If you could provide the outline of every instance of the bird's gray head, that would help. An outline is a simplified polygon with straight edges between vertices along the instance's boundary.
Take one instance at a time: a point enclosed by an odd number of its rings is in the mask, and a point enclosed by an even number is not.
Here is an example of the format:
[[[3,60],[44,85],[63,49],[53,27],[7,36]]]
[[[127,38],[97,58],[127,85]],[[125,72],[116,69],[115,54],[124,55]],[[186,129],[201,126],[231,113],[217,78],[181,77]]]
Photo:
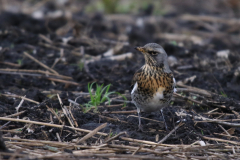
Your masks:
[[[169,69],[167,58],[167,54],[163,48],[158,44],[154,43],[149,43],[142,47],[136,47],[137,50],[143,53],[145,59],[145,63],[151,66],[161,67],[162,68]]]

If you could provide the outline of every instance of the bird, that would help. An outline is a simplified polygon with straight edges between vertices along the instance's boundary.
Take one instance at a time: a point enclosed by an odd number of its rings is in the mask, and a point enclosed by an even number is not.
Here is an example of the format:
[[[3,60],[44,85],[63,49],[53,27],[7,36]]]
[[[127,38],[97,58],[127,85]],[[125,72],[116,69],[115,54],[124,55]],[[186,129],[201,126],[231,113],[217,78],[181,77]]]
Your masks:
[[[131,86],[132,88],[131,94],[132,102],[137,108],[139,124],[138,126],[140,131],[144,131],[141,124],[141,114],[140,116],[141,111],[150,112],[160,111],[162,114],[166,129],[167,127],[162,111],[163,108],[168,106],[171,100],[173,93],[176,92],[176,81],[172,72],[169,67],[167,54],[163,48],[163,47],[156,43],[149,43],[142,47],[135,47],[135,49],[141,52],[144,56],[145,60],[145,64],[138,70],[136,72],[133,77]]]

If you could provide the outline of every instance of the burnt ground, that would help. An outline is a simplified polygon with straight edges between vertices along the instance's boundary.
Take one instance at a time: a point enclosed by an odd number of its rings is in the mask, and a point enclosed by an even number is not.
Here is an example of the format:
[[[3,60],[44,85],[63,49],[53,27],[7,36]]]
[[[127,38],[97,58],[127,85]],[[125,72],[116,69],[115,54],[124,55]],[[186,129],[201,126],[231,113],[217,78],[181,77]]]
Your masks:
[[[96,135],[80,143],[87,147],[78,149],[83,150],[95,145],[104,143],[108,138],[123,132],[127,132],[125,136],[134,139],[156,142],[162,139],[182,121],[182,125],[163,142],[166,146],[177,145],[188,145],[198,141],[203,141],[207,144],[218,145],[223,144],[218,148],[224,148],[228,151],[223,151],[220,155],[232,158],[238,157],[239,151],[232,151],[232,146],[239,146],[239,139],[240,131],[239,127],[240,95],[240,57],[239,20],[234,17],[226,18],[209,13],[203,16],[195,14],[171,14],[158,17],[145,14],[140,16],[118,15],[106,15],[98,13],[89,15],[82,13],[75,14],[70,18],[65,15],[55,18],[37,20],[26,14],[4,12],[0,14],[0,96],[0,114],[2,118],[17,113],[16,109],[25,95],[26,98],[19,109],[19,119],[64,125],[63,129],[55,127],[17,122],[6,123],[13,120],[5,119],[1,119],[0,124],[7,148],[13,152],[18,150],[17,146],[22,148],[18,153],[42,148],[46,152],[55,152],[41,146],[34,146],[15,143],[9,143],[9,137],[17,137],[21,139],[36,140],[56,141],[76,143],[76,138],[80,139],[87,133],[83,132],[77,132],[66,127],[71,125],[61,109],[65,105],[75,118],[74,127],[89,130],[93,130],[102,124],[107,123],[106,127],[100,131],[109,134],[104,137]],[[142,117],[147,118],[142,120],[144,132],[138,131],[138,122],[135,105],[129,103],[124,107],[122,102],[112,101],[110,105],[106,103],[100,104],[97,111],[91,110],[85,114],[81,106],[90,100],[88,93],[88,84],[93,82],[106,85],[111,84],[110,91],[118,92],[125,96],[130,102],[131,81],[133,74],[145,63],[142,54],[134,50],[134,46],[140,46],[151,42],[161,44],[168,54],[170,65],[176,79],[178,91],[169,107],[164,109],[164,114],[169,131],[165,129],[162,117],[159,113],[142,113]],[[131,141],[118,136],[114,141],[110,142],[108,147],[113,148],[115,144],[139,146]],[[113,153],[127,155],[135,150],[126,150],[115,149]],[[47,69],[26,55],[30,55],[53,70]],[[127,52],[131,54],[123,59],[111,60],[119,55],[125,56]],[[136,155],[158,154],[140,150]],[[111,99],[123,100],[119,94],[111,95]],[[75,150],[71,145],[69,149],[61,150],[63,154]],[[193,156],[207,156],[204,154],[188,154],[189,158]],[[113,50],[112,55],[104,54],[111,49]],[[56,95],[58,94],[62,102],[62,107]],[[76,101],[80,106],[73,103],[69,100]],[[96,154],[91,157],[104,157]],[[37,156],[37,150],[32,156]],[[136,23],[137,19],[143,23]],[[18,118],[13,115],[12,119]]]

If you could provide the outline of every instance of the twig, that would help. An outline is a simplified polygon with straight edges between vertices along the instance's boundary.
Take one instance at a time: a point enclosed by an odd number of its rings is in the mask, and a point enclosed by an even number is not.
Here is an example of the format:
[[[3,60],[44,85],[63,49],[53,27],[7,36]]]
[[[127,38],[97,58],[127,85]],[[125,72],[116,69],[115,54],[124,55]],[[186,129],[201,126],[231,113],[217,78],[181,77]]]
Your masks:
[[[214,135],[224,136],[230,138],[234,138],[238,140],[239,140],[239,137],[235,136],[231,136],[230,134],[230,136],[225,134],[218,133],[214,133]]]
[[[40,73],[46,75],[50,75],[64,79],[71,80],[72,80],[72,77],[61,75],[57,75],[48,71],[39,70],[35,70],[21,69],[12,69],[6,68],[8,69],[0,69],[0,71],[13,72],[21,72],[34,73]],[[21,73],[23,74],[25,73]]]
[[[128,122],[117,119],[112,118],[100,115],[99,116],[100,118],[107,119],[109,121],[113,121],[127,124]]]
[[[39,34],[39,38],[40,38],[51,44],[52,44],[52,40],[49,39],[49,38],[42,34]]]
[[[2,94],[0,94],[7,97],[11,97],[23,99],[30,102],[37,104],[41,104],[39,102],[32,100],[31,99],[20,96],[16,95]]]
[[[212,97],[212,94],[216,94],[211,92],[210,92],[206,90],[195,87],[188,86],[183,84],[179,82],[178,81],[177,86],[185,88],[187,88],[187,90],[185,90],[191,92],[196,93],[210,97]]]
[[[164,142],[168,137],[180,127],[185,123],[180,122],[182,123],[180,123],[167,135],[161,140],[157,143],[160,144]]]
[[[240,145],[240,143],[238,142],[227,140],[216,138],[212,138],[204,136],[200,136],[203,138],[209,140],[223,142],[230,143],[236,145]]]
[[[134,155],[144,147],[142,144],[141,146],[132,153],[132,155]]]
[[[110,142],[115,139],[121,135],[125,134],[126,135],[128,134],[125,132],[121,132],[119,133],[106,141],[104,142],[106,143]]]
[[[26,94],[22,99],[19,104],[16,108],[16,112],[18,113],[19,109],[22,105],[24,101],[24,99],[23,98],[27,97],[26,96]],[[19,118],[19,116],[16,117]]]
[[[53,73],[56,73],[54,74],[59,75],[58,72],[57,72],[44,64],[32,56],[30,55],[26,52],[24,52],[25,57],[26,56],[32,60],[37,63],[41,66],[50,71]]]
[[[178,147],[178,145],[165,144],[160,144],[150,141],[136,139],[124,137],[119,137],[123,140],[129,141],[133,142],[142,143],[150,145],[164,146],[169,147]],[[184,145],[179,145],[179,146],[183,147]],[[190,145],[185,145],[185,146],[189,146]]]
[[[63,80],[62,79],[50,78],[46,78],[49,80],[62,83],[73,85],[80,86],[80,84],[75,82]]]
[[[231,123],[225,122],[222,120],[214,119],[210,119],[202,117],[201,117],[204,121],[205,122],[209,122],[216,123],[229,126],[234,127],[240,127],[240,123]],[[199,123],[200,122],[201,124],[202,121],[195,121]]]
[[[219,109],[220,108],[216,108],[212,110],[206,113],[208,113],[208,114],[213,112]]]
[[[218,125],[228,136],[232,136],[219,124]]]
[[[76,142],[78,144],[83,142],[84,141],[85,141],[94,135],[100,130],[106,127],[107,125],[107,123],[105,123],[101,125],[92,131],[90,132],[86,135]]]
[[[9,62],[3,62],[5,61],[1,62],[0,63],[1,64],[3,64],[8,65],[14,67],[21,67],[21,65],[19,64],[17,64]]]
[[[43,125],[53,127],[65,129],[63,128],[69,128],[77,131],[90,133],[91,132],[93,131],[89,130],[83,129],[67,126],[59,125],[47,123],[34,121],[25,120],[21,119],[17,119],[2,117],[0,117],[0,120],[11,121],[19,122],[28,123],[40,125]],[[97,134],[105,136],[109,135],[108,134],[100,132],[97,132]]]
[[[12,121],[8,121],[8,122],[1,126],[0,129],[1,130],[11,122]]]
[[[152,119],[146,118],[141,116],[141,119],[143,119],[155,122],[159,123],[163,123],[164,122]],[[127,115],[127,119],[129,117],[133,117],[138,118],[138,116],[133,115],[129,115],[128,117]]]
[[[163,139],[158,142],[158,144],[162,144],[166,139],[167,141],[168,136],[169,138],[171,134],[172,136],[173,132],[174,132],[180,127],[185,124],[181,122],[173,129],[173,130],[169,132],[170,133],[166,135]],[[158,146],[156,145],[152,147],[154,148],[154,149]]]
[[[132,110],[130,111],[107,111],[101,112],[104,114],[126,114],[137,113],[137,110]]]
[[[60,118],[52,108],[48,107],[48,105],[46,105],[46,106],[51,113],[56,116],[60,123],[63,124],[62,120]]]
[[[21,115],[21,114],[26,112],[27,111],[22,111],[20,112],[6,116],[4,117],[9,118]]]
[[[184,99],[184,100],[188,100],[201,105],[207,107],[211,107],[209,106],[208,105],[193,99],[183,96],[179,95],[181,94],[174,93],[174,95],[175,95]]]
[[[73,128],[75,126],[73,125],[74,123],[71,117],[70,116],[70,115],[67,108],[64,106],[60,97],[58,93],[57,96],[61,107],[65,116],[67,117],[68,121]]]
[[[196,21],[194,22],[204,21],[214,23],[222,23],[230,25],[235,25],[240,24],[240,20],[239,19],[227,18],[223,18],[214,16],[202,15],[198,16],[200,15],[194,15],[186,14],[180,17],[180,19],[187,21]]]
[[[170,40],[184,41],[189,40],[187,41],[191,41],[196,44],[202,45],[203,43],[203,39],[201,37],[193,35],[180,34],[166,33],[159,33],[161,34],[157,34],[157,38],[158,37]]]

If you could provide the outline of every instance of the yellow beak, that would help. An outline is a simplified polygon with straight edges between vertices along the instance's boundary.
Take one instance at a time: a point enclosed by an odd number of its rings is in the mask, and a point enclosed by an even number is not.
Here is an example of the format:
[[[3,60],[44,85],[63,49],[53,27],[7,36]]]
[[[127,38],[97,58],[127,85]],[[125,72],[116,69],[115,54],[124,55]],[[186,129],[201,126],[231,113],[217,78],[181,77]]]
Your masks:
[[[135,47],[135,49],[139,51],[144,53],[145,52],[145,48],[143,47]]]

